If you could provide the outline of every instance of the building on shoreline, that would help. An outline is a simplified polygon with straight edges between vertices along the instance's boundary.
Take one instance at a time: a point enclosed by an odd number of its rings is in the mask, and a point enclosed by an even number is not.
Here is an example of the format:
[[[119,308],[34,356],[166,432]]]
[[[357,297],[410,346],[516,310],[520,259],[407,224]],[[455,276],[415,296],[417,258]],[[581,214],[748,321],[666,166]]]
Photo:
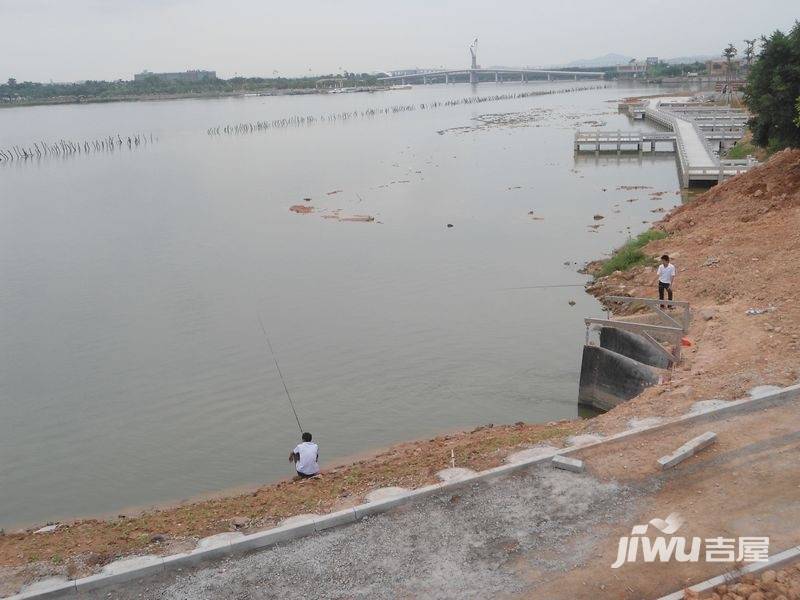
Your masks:
[[[145,70],[134,75],[134,81],[144,81],[150,78],[154,77],[161,81],[182,82],[188,83],[213,80],[217,79],[216,71],[198,70],[190,70],[182,72],[175,72],[155,73]]]

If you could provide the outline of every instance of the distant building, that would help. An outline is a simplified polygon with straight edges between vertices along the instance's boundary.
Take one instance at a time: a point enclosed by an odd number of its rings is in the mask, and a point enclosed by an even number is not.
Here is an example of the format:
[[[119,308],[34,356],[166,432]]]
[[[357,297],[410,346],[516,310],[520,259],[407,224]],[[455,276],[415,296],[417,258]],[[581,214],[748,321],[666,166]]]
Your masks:
[[[652,56],[654,57],[647,57],[646,60],[646,64],[649,66],[655,66],[659,64],[659,59],[660,58]]]
[[[624,76],[631,77],[635,77],[646,74],[648,69],[648,62],[638,61],[634,59],[625,64],[616,66],[617,73]]]
[[[728,61],[724,58],[707,60],[705,64],[707,75],[712,76],[726,76],[728,73]],[[741,60],[737,58],[731,59],[731,68],[733,72],[739,71],[741,67]]]
[[[146,70],[142,72],[134,75],[134,81],[142,81],[154,77],[161,81],[187,82],[187,83],[213,80],[217,78],[215,71],[197,70],[190,70],[182,72],[177,72],[155,73]]]

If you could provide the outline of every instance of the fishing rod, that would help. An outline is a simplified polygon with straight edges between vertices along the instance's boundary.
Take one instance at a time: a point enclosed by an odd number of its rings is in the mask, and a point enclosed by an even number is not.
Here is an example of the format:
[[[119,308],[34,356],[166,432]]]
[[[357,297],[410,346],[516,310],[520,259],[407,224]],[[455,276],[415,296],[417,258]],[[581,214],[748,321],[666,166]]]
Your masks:
[[[523,290],[528,289],[537,289],[560,288],[585,287],[585,284],[554,284],[550,285],[538,285],[515,287],[507,288],[503,288],[499,291]]]
[[[294,404],[283,376],[276,356],[262,320],[260,314],[257,314],[260,325],[268,346],[276,368],[282,383],[290,405],[292,411],[295,417],[298,427],[300,430],[301,434],[304,432],[297,413]]]

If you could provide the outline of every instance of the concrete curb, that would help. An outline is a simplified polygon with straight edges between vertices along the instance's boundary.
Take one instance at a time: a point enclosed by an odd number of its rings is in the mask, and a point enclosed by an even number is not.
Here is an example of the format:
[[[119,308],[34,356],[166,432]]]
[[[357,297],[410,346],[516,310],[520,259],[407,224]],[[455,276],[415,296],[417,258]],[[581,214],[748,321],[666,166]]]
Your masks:
[[[658,459],[658,464],[662,470],[668,469],[693,456],[701,450],[716,442],[717,437],[715,432],[709,431],[688,441],[673,452]]]
[[[769,561],[763,562],[751,563],[740,570],[731,571],[691,586],[685,589],[700,593],[711,591],[715,587],[719,585],[728,583],[737,579],[745,574],[754,573],[770,569],[774,569],[783,565],[800,560],[800,546],[796,546],[769,557]],[[685,595],[685,590],[682,589],[659,598],[658,600],[683,600]]]
[[[584,472],[584,462],[581,460],[568,457],[561,455],[552,457],[552,467],[560,469],[580,473]]]
[[[666,420],[651,427],[629,430],[591,443],[559,449],[528,460],[499,466],[457,480],[429,485],[389,499],[359,505],[304,522],[275,528],[243,536],[235,541],[220,539],[209,547],[197,548],[191,552],[162,557],[148,565],[126,569],[113,573],[101,573],[76,580],[55,584],[52,588],[21,593],[4,600],[38,600],[75,597],[78,592],[121,583],[167,570],[192,566],[211,560],[262,549],[346,524],[353,523],[365,517],[372,516],[435,494],[449,491],[478,482],[489,481],[551,461],[556,456],[565,456],[604,444],[642,435],[681,423],[695,423],[718,419],[722,415],[733,415],[776,406],[800,396],[800,383],[771,394],[730,402],[724,406],[716,407]]]

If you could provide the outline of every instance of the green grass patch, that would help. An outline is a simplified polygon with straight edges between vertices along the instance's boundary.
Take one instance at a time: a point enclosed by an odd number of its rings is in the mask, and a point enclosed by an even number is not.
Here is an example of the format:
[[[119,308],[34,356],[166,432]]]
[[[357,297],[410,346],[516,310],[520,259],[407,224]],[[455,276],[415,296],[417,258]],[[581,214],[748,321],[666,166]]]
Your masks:
[[[727,153],[726,157],[732,159],[745,159],[748,155],[755,156],[759,153],[759,148],[749,142],[741,141],[736,143]]]
[[[646,255],[641,249],[651,241],[662,239],[668,236],[666,232],[659,230],[651,229],[631,239],[624,245],[615,251],[611,258],[603,265],[599,273],[600,276],[606,276],[616,271],[625,271],[635,266],[652,263],[652,259]]]

